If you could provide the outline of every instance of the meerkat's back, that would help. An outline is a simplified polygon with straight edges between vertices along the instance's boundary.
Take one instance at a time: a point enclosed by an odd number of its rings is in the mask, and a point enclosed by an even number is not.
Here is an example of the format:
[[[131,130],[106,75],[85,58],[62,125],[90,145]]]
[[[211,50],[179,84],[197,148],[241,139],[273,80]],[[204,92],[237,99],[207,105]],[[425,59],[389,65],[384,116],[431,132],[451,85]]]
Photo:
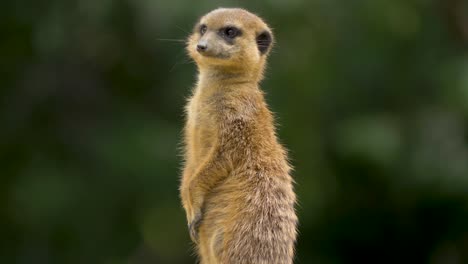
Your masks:
[[[180,189],[183,206],[186,211],[191,237],[197,245],[201,263],[206,264],[222,263],[227,264],[288,264],[293,262],[297,220],[294,208],[296,198],[294,193],[286,151],[277,140],[273,117],[265,102],[263,94],[258,85],[262,78],[265,63],[273,41],[271,30],[259,17],[242,9],[223,9],[212,11],[200,19],[188,41],[187,50],[197,64],[199,73],[197,84],[187,106],[187,120],[185,130],[185,165]]]

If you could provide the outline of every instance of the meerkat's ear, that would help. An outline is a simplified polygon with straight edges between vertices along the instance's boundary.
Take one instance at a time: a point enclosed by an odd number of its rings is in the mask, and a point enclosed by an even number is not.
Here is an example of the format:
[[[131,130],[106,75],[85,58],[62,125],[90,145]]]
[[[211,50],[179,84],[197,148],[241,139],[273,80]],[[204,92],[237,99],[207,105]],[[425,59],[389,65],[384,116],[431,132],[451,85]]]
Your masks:
[[[272,38],[271,33],[267,31],[264,31],[257,35],[256,40],[257,45],[259,50],[262,55],[267,53],[272,42]]]

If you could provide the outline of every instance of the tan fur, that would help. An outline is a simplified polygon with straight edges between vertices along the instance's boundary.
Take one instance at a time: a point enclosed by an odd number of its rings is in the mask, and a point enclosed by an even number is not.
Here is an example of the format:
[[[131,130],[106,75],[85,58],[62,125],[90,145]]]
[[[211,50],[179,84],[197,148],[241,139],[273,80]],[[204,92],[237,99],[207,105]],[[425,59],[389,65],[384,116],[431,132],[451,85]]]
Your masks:
[[[186,212],[192,238],[197,245],[198,253],[202,264],[289,264],[293,262],[297,220],[294,208],[295,200],[286,152],[278,142],[276,137],[273,117],[265,102],[263,92],[259,89],[258,84],[262,78],[265,62],[269,51],[262,55],[257,46],[256,37],[262,32],[272,32],[269,28],[259,17],[242,9],[223,9],[214,10],[201,18],[187,44],[187,50],[198,66],[198,82],[186,107],[187,117],[185,132],[185,163],[180,190],[183,205]],[[219,29],[228,25],[238,27],[243,35],[236,37],[233,44],[226,44],[219,35]],[[205,56],[195,49],[201,38],[206,41],[216,56]],[[207,25],[207,31],[203,35],[198,31],[201,24]]]

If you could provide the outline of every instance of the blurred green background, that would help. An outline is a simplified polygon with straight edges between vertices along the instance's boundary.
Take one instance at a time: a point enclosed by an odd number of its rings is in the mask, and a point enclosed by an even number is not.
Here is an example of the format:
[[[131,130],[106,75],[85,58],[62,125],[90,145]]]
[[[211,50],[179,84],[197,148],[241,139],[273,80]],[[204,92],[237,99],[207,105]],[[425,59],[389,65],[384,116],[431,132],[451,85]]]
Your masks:
[[[160,40],[165,39],[185,40],[199,16],[217,7],[244,7],[262,16],[274,29],[277,43],[270,57],[266,78],[262,83],[268,102],[278,118],[280,139],[290,151],[299,202],[297,209],[300,221],[296,263],[412,263],[449,264],[468,263],[468,0],[279,0],[257,1],[107,0],[51,1],[6,0],[0,7],[0,263],[139,263],[195,263],[178,193],[183,106],[195,80],[196,68],[186,56],[183,42]]]

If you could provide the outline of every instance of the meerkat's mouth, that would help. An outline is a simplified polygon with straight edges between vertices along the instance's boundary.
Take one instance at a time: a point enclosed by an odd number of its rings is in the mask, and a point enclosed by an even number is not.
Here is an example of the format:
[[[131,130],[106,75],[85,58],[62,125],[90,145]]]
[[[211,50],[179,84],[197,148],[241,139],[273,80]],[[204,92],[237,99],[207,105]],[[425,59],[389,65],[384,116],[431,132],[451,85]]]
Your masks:
[[[196,47],[196,52],[204,57],[214,58],[221,59],[228,59],[231,57],[229,53],[222,50],[223,49],[215,48],[208,48],[206,44],[204,45],[198,44]]]
[[[221,54],[217,54],[219,55],[206,55],[206,57],[209,57],[219,59],[226,60],[230,59],[230,56]]]
[[[221,59],[225,60],[230,58],[231,56],[229,54],[213,52],[200,52],[198,53],[204,57],[212,58]]]

